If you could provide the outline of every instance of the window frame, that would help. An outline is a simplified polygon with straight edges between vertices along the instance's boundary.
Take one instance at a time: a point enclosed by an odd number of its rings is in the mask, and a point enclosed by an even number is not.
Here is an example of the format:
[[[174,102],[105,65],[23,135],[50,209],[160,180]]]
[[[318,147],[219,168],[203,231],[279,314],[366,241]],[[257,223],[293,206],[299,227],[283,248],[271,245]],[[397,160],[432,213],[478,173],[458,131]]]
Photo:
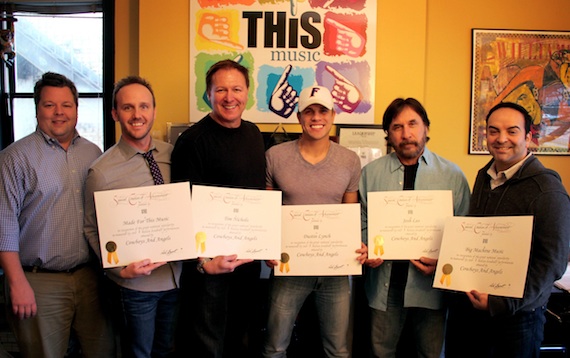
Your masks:
[[[105,150],[115,144],[115,125],[111,117],[107,115],[112,110],[112,95],[114,83],[114,76],[115,60],[114,56],[115,40],[115,0],[106,0],[102,1],[75,1],[72,5],[61,2],[56,5],[52,2],[48,6],[37,2],[33,3],[26,1],[18,1],[0,4],[0,20],[2,30],[9,27],[9,18],[16,12],[22,12],[55,15],[90,12],[102,12],[103,52],[103,64],[102,92],[79,93],[79,98],[102,98],[103,116],[102,120],[103,130],[103,146]],[[16,92],[16,70],[14,64],[0,59],[0,103],[2,104],[0,112],[0,151],[14,142],[14,128],[13,105],[15,99],[33,99],[33,92]]]

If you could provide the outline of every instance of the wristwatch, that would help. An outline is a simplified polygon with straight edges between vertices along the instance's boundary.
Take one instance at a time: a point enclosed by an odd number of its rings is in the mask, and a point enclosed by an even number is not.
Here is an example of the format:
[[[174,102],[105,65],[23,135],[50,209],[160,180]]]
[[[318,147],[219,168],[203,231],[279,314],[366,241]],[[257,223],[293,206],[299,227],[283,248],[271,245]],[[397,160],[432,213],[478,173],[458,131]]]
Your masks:
[[[204,264],[212,260],[210,259],[212,258],[203,258],[198,261],[196,268],[201,274],[207,274],[203,268]]]

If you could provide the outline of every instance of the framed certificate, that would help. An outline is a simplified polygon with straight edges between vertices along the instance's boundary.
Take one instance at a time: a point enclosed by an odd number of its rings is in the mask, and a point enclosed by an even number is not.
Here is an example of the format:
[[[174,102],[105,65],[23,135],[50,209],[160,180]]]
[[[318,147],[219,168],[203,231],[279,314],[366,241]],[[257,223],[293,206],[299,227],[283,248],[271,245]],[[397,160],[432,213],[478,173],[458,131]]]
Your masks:
[[[336,125],[337,131],[338,143],[357,153],[361,161],[361,167],[362,167],[374,160],[388,153],[390,148],[387,144],[386,137],[386,133],[381,125],[347,125],[339,124]]]

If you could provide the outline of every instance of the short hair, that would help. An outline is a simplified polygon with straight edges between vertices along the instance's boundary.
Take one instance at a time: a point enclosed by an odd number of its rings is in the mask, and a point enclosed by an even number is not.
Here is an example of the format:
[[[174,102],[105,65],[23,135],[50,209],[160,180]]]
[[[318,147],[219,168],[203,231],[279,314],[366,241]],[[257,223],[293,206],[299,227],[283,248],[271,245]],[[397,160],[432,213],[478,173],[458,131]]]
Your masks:
[[[528,134],[531,130],[531,125],[533,120],[531,116],[525,108],[518,104],[510,102],[501,102],[491,108],[486,117],[486,125],[488,126],[489,119],[492,114],[496,111],[502,108],[509,108],[517,111],[523,115],[525,124],[525,134]]]
[[[153,106],[156,107],[156,102],[154,93],[152,88],[149,82],[145,79],[139,76],[133,75],[122,78],[116,82],[113,91],[112,95],[113,109],[117,109],[117,102],[116,97],[118,92],[124,87],[128,85],[135,84],[139,84],[147,88],[150,92],[152,96]]]
[[[406,107],[408,107],[415,111],[421,118],[426,127],[430,127],[430,121],[428,117],[427,113],[425,109],[419,101],[413,98],[397,98],[388,106],[384,113],[383,118],[382,125],[384,130],[388,132],[390,126],[394,118],[398,116]]]
[[[51,72],[45,72],[42,76],[34,85],[34,91],[33,95],[36,111],[41,98],[41,93],[44,87],[60,87],[58,88],[68,87],[70,90],[74,98],[75,105],[78,106],[78,92],[74,82],[65,76],[57,73]]]
[[[245,79],[246,85],[248,89],[250,84],[249,79],[249,70],[242,65],[232,60],[227,59],[219,61],[211,66],[207,72],[206,77],[206,91],[209,92],[211,88],[213,75],[218,71],[223,69],[226,70],[235,69],[242,73]]]

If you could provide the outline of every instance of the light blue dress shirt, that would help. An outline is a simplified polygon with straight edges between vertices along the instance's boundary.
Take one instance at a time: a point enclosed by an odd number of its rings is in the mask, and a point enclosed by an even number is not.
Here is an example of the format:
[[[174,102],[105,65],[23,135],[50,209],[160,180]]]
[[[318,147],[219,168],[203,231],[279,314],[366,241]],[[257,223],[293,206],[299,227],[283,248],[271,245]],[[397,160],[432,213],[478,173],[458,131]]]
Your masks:
[[[470,192],[467,180],[459,167],[455,164],[439,156],[425,148],[424,152],[420,158],[415,183],[414,190],[451,190],[453,195],[454,216],[462,216],[467,214],[469,206]],[[363,168],[359,188],[360,198],[362,205],[362,242],[367,242],[368,235],[367,226],[367,192],[403,190],[404,180],[404,167],[397,157],[396,153],[392,152],[371,162]],[[404,307],[417,307],[433,309],[442,309],[442,291],[432,288],[433,276],[425,276],[415,270],[410,262],[408,270],[408,280],[405,288]],[[379,310],[386,311],[392,265],[391,261],[386,261],[375,269],[367,268],[365,283],[365,288],[369,303],[372,308]]]

